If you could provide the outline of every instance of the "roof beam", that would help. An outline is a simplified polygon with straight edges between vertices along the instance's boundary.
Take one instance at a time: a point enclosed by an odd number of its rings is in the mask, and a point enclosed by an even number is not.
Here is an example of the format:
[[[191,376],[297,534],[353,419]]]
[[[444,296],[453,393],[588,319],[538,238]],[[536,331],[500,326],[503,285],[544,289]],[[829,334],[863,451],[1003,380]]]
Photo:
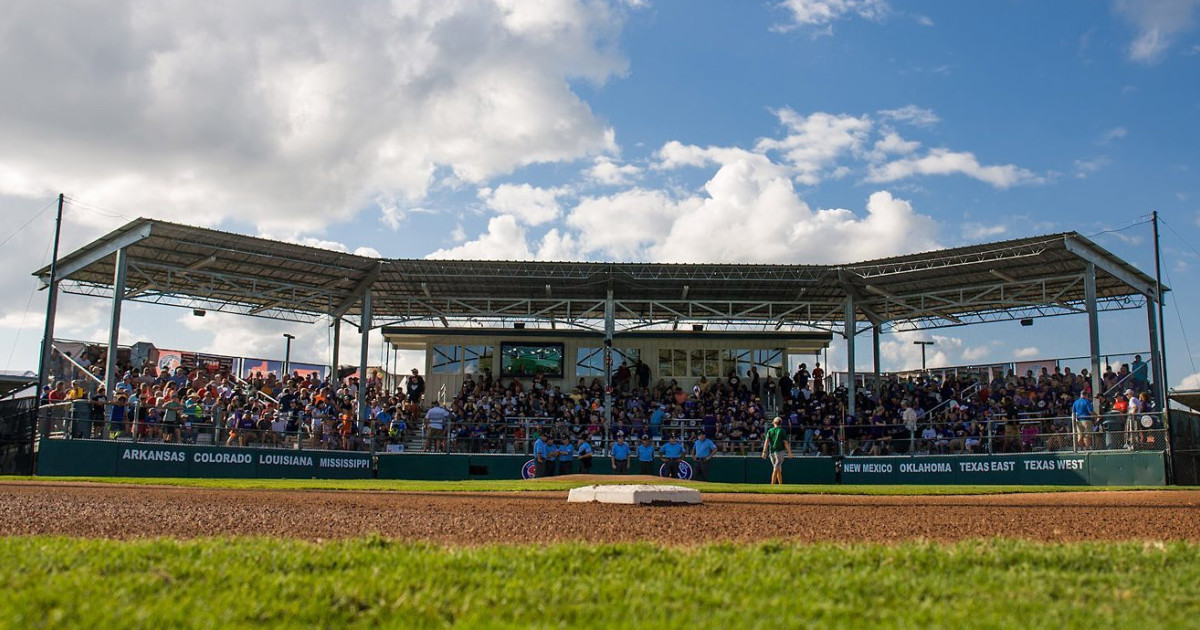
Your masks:
[[[1158,301],[1154,286],[1141,280],[1127,270],[1114,263],[1111,258],[1090,244],[1069,235],[1064,237],[1064,241],[1066,249],[1085,261],[1092,263],[1098,268],[1109,274],[1150,299]]]
[[[865,300],[859,290],[859,287],[852,283],[851,278],[852,272],[847,272],[842,269],[838,269],[837,272],[839,283],[847,294],[854,298],[856,310],[863,313],[871,324],[878,327],[886,320],[864,304]],[[867,290],[889,299],[890,294],[870,285],[864,285]]]
[[[334,318],[339,318],[346,314],[353,305],[371,288],[378,278],[382,269],[382,262],[378,262],[368,271],[366,275],[339,304],[329,315]]]
[[[252,315],[257,315],[268,310],[269,310],[290,304],[292,300],[278,300],[251,309],[247,314]]]
[[[186,266],[183,271],[196,271],[215,263],[218,259],[216,255],[212,255],[208,257]]]
[[[119,250],[139,242],[149,237],[151,233],[151,224],[147,223],[132,231],[121,235],[109,241],[98,242],[71,255],[64,261],[56,267],[56,280],[62,280],[79,271],[113,254]],[[49,284],[49,275],[38,276],[42,283],[42,288],[46,288]]]

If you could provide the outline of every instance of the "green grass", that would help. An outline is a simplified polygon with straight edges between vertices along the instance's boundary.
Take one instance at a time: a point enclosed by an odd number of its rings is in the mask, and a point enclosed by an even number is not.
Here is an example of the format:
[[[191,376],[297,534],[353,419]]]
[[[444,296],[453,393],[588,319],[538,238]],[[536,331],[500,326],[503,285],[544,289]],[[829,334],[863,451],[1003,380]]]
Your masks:
[[[1200,616],[1200,600],[1193,591],[1200,578],[1200,545],[1177,543],[1044,544],[998,540],[951,544],[906,543],[895,545],[720,545],[680,549],[645,544],[512,546],[457,548],[390,542],[376,538],[322,543],[257,539],[152,540],[131,542],[53,538],[0,538],[0,626],[13,628],[320,627],[626,627],[630,628],[959,627],[1133,628],[1192,627]]]
[[[490,480],[456,481],[380,480],[250,479],[144,478],[119,477],[4,477],[3,482],[91,482],[134,485],[160,485],[207,488],[295,490],[328,490],[438,492],[448,491],[483,492],[560,491],[596,483],[629,483],[624,481],[598,482],[547,480]],[[879,495],[966,495],[1118,490],[1169,490],[1173,487],[1032,486],[990,485],[937,486],[917,485],[874,486],[866,485],[786,485],[710,483],[664,479],[660,482],[681,485],[715,493]]]

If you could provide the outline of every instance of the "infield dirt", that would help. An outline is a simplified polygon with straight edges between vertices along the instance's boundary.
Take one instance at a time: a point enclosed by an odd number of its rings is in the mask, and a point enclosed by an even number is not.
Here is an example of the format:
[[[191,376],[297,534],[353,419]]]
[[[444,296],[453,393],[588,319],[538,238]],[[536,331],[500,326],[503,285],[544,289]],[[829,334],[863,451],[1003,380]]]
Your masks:
[[[7,535],[57,535],[120,539],[154,537],[257,536],[318,540],[379,534],[393,539],[461,545],[563,541],[610,542],[645,541],[684,545],[719,542],[794,541],[884,542],[921,539],[943,541],[996,536],[1047,541],[1112,540],[1200,540],[1200,491],[1079,492],[972,496],[876,496],[707,494],[701,506],[656,507],[566,503],[566,492],[470,493],[238,490],[96,484],[0,483],[0,530]]]

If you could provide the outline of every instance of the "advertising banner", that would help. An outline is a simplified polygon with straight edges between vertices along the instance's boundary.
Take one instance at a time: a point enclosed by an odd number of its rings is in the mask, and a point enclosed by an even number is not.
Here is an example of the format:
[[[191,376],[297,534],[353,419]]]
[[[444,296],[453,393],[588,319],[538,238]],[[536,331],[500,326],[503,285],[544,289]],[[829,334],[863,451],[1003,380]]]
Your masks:
[[[182,365],[183,352],[177,350],[159,349],[158,354],[157,368],[161,372],[173,373],[176,368]]]
[[[370,454],[357,452],[215,447],[177,444],[117,442],[47,439],[39,444],[38,475],[74,475],[103,476],[235,478],[368,478],[373,477]]]
[[[257,375],[264,377],[273,372],[276,376],[281,376],[281,372],[283,365],[282,361],[274,361],[265,359],[249,358],[243,359],[242,378],[251,378]]]

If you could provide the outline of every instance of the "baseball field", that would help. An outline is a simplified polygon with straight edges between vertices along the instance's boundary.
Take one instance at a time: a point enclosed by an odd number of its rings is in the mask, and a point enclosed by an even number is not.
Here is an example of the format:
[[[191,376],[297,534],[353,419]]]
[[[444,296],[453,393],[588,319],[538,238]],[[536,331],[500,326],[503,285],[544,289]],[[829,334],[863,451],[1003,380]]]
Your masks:
[[[9,627],[550,627],[1138,627],[1193,627],[1200,613],[1195,587],[1200,575],[1200,493],[1194,490],[967,487],[950,488],[690,485],[704,492],[704,506],[656,507],[567,504],[566,489],[595,481],[579,477],[516,482],[432,482],[107,479],[29,479],[0,482],[0,626]]]

